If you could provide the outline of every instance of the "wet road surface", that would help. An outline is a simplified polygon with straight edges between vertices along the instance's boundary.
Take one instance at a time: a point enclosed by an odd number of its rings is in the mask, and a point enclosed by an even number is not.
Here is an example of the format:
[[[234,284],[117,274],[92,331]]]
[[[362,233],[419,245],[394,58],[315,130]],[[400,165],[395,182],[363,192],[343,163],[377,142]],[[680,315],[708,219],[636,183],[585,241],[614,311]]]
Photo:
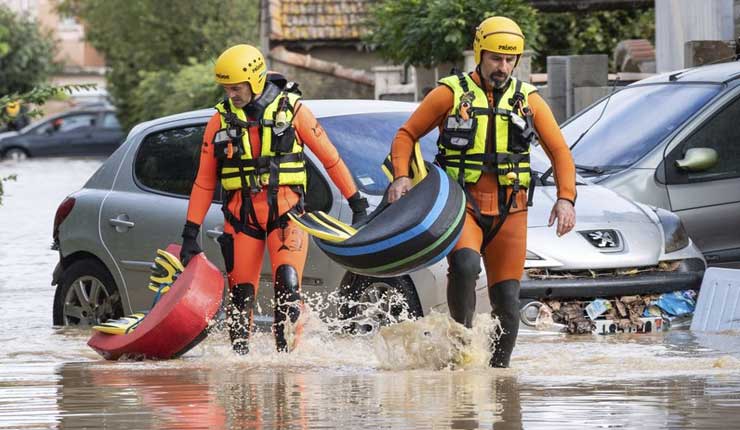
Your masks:
[[[740,407],[740,344],[738,332],[698,336],[679,328],[654,335],[580,336],[527,332],[521,335],[510,370],[486,369],[483,358],[474,355],[462,370],[435,370],[429,360],[430,351],[417,347],[391,357],[384,346],[419,345],[426,341],[417,326],[393,327],[381,336],[354,338],[332,334],[320,320],[310,320],[302,343],[292,355],[275,353],[272,337],[266,333],[257,334],[249,357],[236,357],[230,350],[226,334],[217,333],[180,359],[164,362],[106,362],[86,346],[88,330],[52,327],[53,288],[49,282],[58,256],[50,248],[53,217],[57,206],[67,194],[81,187],[102,161],[58,159],[0,163],[0,178],[15,173],[19,179],[5,183],[4,202],[0,212],[0,429],[58,428],[161,429],[240,428],[405,428],[505,429],[642,428],[736,428]]]

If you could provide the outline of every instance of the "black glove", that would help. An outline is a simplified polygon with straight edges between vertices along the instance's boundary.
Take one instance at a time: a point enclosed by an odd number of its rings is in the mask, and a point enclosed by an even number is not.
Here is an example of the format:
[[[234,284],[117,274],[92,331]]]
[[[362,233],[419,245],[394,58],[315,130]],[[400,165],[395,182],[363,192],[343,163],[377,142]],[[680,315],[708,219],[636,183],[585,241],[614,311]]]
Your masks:
[[[194,256],[202,252],[202,250],[198,244],[197,239],[200,230],[200,226],[189,221],[185,225],[182,234],[183,240],[180,253],[180,260],[185,267]]]
[[[367,199],[361,196],[359,192],[355,192],[348,200],[349,205],[353,212],[352,219],[352,223],[353,225],[364,222],[368,218],[367,209],[369,206]]]

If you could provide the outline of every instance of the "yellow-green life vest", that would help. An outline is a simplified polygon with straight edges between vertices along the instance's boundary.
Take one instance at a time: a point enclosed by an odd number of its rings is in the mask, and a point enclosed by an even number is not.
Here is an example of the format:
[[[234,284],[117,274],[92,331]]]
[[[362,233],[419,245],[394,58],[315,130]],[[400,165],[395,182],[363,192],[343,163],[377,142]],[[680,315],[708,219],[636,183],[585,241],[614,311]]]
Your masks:
[[[214,139],[214,150],[221,166],[220,175],[222,188],[229,191],[240,189],[244,187],[256,190],[268,185],[301,185],[305,189],[307,178],[303,156],[303,145],[299,143],[292,125],[295,104],[301,98],[298,94],[282,91],[267,104],[259,121],[249,122],[243,109],[235,107],[231,100],[223,101],[215,106],[221,115],[221,128]],[[238,120],[251,126],[258,126],[260,130],[261,142],[260,156],[256,159],[252,157],[252,144],[247,127],[237,127],[227,122],[226,117],[229,113],[234,114]],[[240,139],[234,139],[238,134],[242,134]],[[262,96],[267,95],[268,86]]]
[[[512,123],[512,113],[517,114],[516,121],[523,120],[521,110],[528,107],[528,97],[531,92],[537,91],[536,87],[512,77],[508,87],[493,109],[489,107],[486,92],[467,75],[449,75],[438,82],[447,86],[453,91],[454,105],[447,118],[438,142],[439,150],[438,158],[448,174],[457,180],[461,179],[466,183],[476,183],[480,178],[483,171],[496,171],[498,175],[498,183],[503,186],[511,186],[516,184],[517,178],[519,187],[529,187],[530,181],[529,144],[523,145],[516,140],[518,131]],[[495,146],[495,154],[486,154],[486,146],[491,118],[494,118]],[[461,117],[460,107],[463,102],[469,105],[470,120],[464,121]],[[521,104],[516,110],[512,103],[517,89],[523,97]]]

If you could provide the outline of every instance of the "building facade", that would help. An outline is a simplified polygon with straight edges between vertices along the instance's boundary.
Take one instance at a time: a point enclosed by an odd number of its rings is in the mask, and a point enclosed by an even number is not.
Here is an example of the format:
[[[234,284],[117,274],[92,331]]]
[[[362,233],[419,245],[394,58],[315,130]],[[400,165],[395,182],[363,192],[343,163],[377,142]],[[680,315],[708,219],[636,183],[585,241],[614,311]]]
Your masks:
[[[54,0],[0,0],[0,4],[4,5],[19,15],[25,16],[37,22],[42,30],[50,32],[56,43],[56,48],[55,60],[62,65],[62,70],[51,78],[52,83],[57,85],[78,84],[94,84],[96,89],[76,91],[66,102],[50,102],[43,108],[46,114],[54,113],[82,103],[104,101],[107,97],[106,84],[104,76],[105,70],[105,59],[85,39],[85,28],[75,18],[61,16],[56,10]]]

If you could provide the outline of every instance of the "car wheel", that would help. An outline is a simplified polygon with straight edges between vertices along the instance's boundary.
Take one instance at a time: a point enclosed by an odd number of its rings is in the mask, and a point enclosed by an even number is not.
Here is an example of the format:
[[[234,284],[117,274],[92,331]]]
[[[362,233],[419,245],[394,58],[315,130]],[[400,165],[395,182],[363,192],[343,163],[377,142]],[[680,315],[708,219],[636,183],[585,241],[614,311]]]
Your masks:
[[[339,318],[349,323],[344,326],[345,331],[354,334],[367,334],[375,332],[379,327],[398,322],[404,319],[415,319],[422,316],[422,309],[415,289],[412,282],[408,277],[376,278],[347,273],[342,282],[339,292],[340,297]]]
[[[54,325],[90,326],[112,318],[119,318],[123,316],[123,310],[120,295],[111,275],[101,263],[92,259],[84,259],[73,262],[62,274],[55,293],[53,309],[53,319]]]
[[[24,160],[29,157],[29,154],[24,150],[20,148],[11,148],[6,150],[4,154],[4,159],[18,161]]]

